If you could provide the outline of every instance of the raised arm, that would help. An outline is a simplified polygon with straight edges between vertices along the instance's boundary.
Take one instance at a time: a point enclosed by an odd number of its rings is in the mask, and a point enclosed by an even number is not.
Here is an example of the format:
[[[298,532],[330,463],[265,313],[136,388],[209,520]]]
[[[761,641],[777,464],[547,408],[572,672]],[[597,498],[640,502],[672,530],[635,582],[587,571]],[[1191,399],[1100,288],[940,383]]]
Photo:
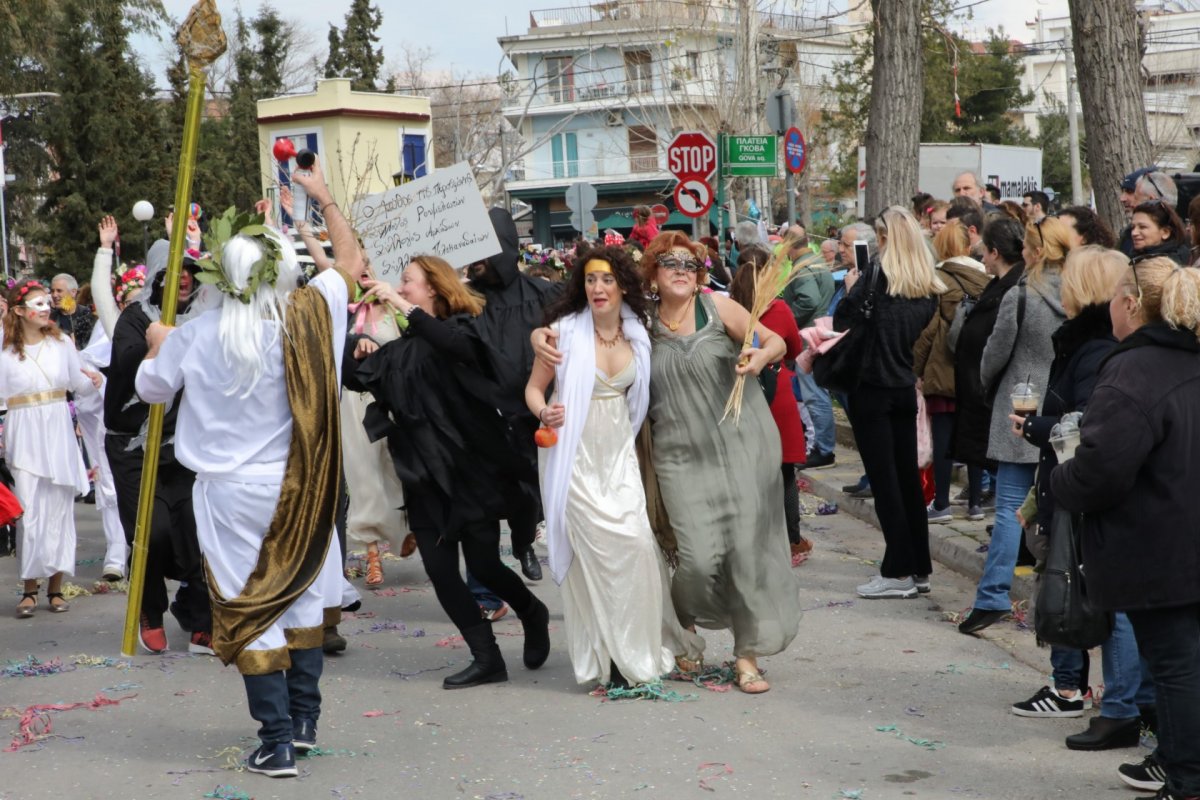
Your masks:
[[[100,242],[94,261],[91,281],[92,293],[98,317],[107,336],[111,341],[119,312],[112,291],[112,283],[113,245],[118,235],[118,227],[114,218],[110,215],[104,217],[98,225]]]
[[[292,180],[304,187],[310,198],[317,202],[321,213],[325,219],[335,256],[334,266],[343,274],[347,281],[347,286],[352,290],[365,267],[365,260],[353,231],[345,217],[334,201],[331,193],[325,181],[319,159],[314,162],[309,175],[300,170],[292,174]]]

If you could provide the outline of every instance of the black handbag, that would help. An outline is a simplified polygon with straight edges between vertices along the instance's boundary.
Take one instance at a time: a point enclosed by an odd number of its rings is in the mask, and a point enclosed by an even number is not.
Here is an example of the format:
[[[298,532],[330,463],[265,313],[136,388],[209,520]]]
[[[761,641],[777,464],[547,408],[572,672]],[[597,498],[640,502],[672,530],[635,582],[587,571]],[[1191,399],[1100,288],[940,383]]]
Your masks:
[[[1114,614],[1094,608],[1089,601],[1081,563],[1079,535],[1079,517],[1056,506],[1051,523],[1050,538],[1045,568],[1040,578],[1035,610],[1035,631],[1040,642],[1084,650],[1103,644],[1111,635],[1114,624]]]
[[[829,351],[816,357],[813,363],[812,375],[817,385],[828,390],[848,394],[856,390],[860,384],[864,366],[869,360],[877,341],[876,329],[875,302],[878,275],[882,268],[879,263],[872,264],[867,294],[859,310],[858,318],[851,323],[847,332]]]

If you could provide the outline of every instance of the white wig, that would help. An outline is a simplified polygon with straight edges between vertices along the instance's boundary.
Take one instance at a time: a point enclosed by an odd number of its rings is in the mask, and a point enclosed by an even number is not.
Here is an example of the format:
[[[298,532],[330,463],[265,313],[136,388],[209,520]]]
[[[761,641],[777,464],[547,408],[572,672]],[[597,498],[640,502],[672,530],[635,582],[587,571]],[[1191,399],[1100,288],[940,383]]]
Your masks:
[[[222,351],[231,369],[230,383],[224,390],[227,395],[248,396],[255,388],[264,371],[267,360],[275,351],[284,332],[288,294],[296,287],[301,271],[292,243],[276,229],[268,228],[268,234],[281,248],[277,279],[274,284],[261,283],[248,304],[230,295],[223,296],[219,333]],[[222,267],[226,280],[238,290],[245,290],[254,266],[264,255],[262,246],[252,237],[237,234],[226,243],[222,252]]]

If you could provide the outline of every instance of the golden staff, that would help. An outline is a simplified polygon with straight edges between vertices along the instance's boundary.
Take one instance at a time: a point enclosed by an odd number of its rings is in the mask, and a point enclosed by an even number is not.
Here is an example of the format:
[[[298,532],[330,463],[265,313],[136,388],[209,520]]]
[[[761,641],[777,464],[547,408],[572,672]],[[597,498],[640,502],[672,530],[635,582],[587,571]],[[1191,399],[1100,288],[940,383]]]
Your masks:
[[[204,97],[206,78],[205,68],[226,50],[226,42],[215,0],[200,0],[193,7],[177,35],[177,41],[187,58],[189,69],[188,93],[178,174],[168,260],[162,295],[161,322],[171,326],[175,321],[180,273],[186,237],[186,230]],[[144,585],[149,533],[155,496],[165,407],[161,403],[150,407],[139,495],[122,650],[122,654],[129,657],[134,655]]]

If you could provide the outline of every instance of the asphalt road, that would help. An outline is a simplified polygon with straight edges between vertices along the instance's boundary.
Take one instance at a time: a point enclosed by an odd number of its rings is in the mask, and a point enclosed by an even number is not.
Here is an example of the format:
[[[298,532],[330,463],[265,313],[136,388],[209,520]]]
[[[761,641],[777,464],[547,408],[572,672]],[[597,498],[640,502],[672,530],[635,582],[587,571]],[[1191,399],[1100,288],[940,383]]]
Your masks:
[[[543,669],[531,673],[520,664],[520,624],[511,615],[495,624],[511,671],[509,683],[452,692],[441,690],[443,675],[469,661],[416,561],[385,561],[387,579],[380,597],[367,592],[361,617],[342,622],[351,648],[326,662],[318,744],[327,754],[301,761],[300,779],[274,780],[229,768],[256,743],[239,676],[210,657],[186,655],[186,635],[168,623],[173,653],[122,659],[119,654],[125,595],[78,597],[67,615],[39,612],[32,621],[0,618],[0,661],[60,659],[66,670],[42,677],[0,677],[0,749],[21,731],[21,712],[36,704],[88,703],[100,695],[119,704],[50,712],[34,724],[52,723],[51,736],[0,756],[0,800],[112,798],[411,798],[499,800],[555,800],[571,798],[833,798],[946,800],[1134,797],[1116,778],[1115,767],[1144,752],[1075,753],[1065,750],[1063,737],[1083,729],[1087,721],[1018,719],[1008,709],[1047,682],[1049,651],[1036,649],[1032,634],[1007,621],[977,638],[960,635],[946,616],[968,607],[973,583],[944,569],[934,575],[933,594],[909,601],[858,601],[853,588],[870,576],[883,544],[877,531],[846,516],[805,518],[818,549],[798,571],[805,614],[798,637],[784,654],[762,660],[773,689],[760,697],[669,682],[683,701],[602,701],[575,684],[566,655],[558,648]],[[89,588],[99,576],[103,540],[93,507],[77,506],[80,529],[78,584]],[[548,578],[535,591],[551,607],[554,642],[562,642],[560,596]],[[709,662],[730,657],[731,638],[725,632],[706,632]],[[0,558],[0,572],[17,602],[15,560]],[[114,659],[111,666],[85,666],[99,656]]]

